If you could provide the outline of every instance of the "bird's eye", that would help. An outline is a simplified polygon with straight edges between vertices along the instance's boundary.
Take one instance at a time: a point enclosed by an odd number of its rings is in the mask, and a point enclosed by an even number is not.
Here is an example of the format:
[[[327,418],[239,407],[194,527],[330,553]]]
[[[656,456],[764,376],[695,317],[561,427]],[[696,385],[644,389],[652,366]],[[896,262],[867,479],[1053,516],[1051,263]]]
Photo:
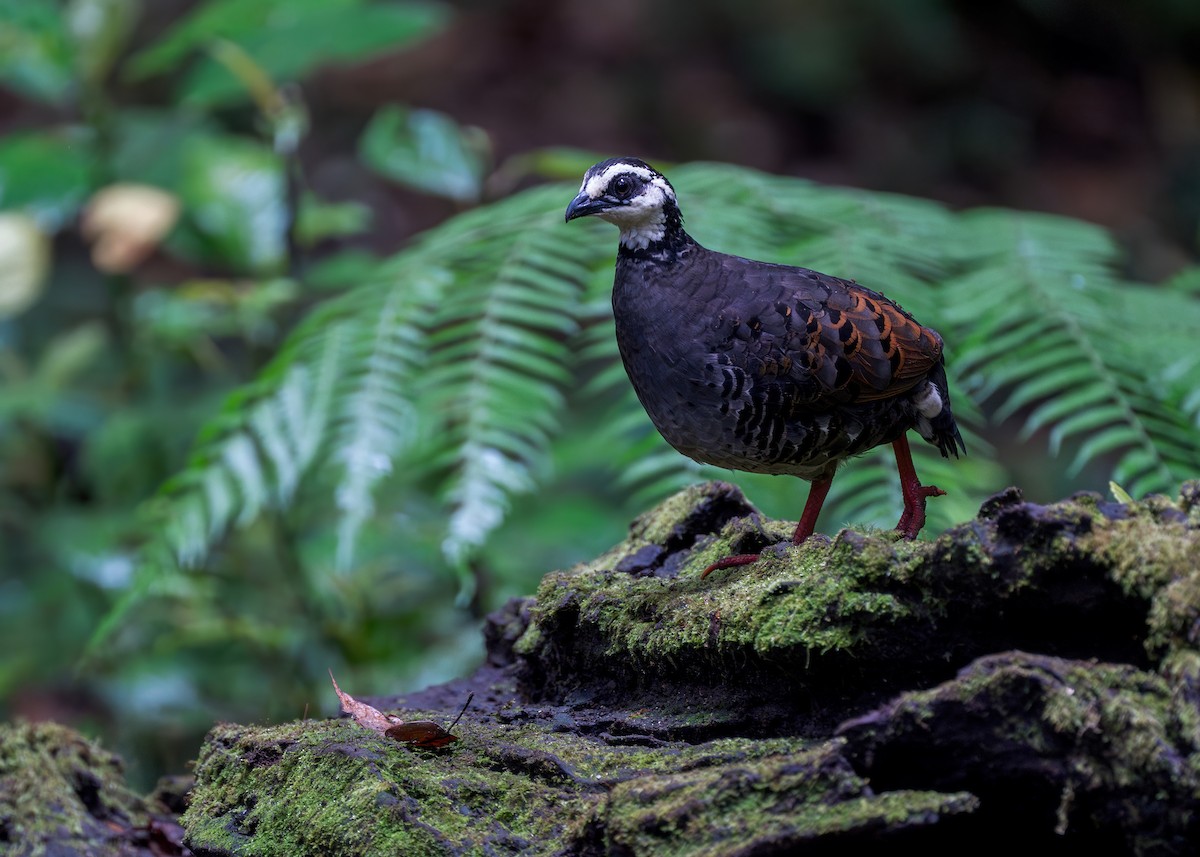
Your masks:
[[[620,175],[613,179],[610,189],[616,197],[623,200],[629,198],[634,188],[634,183],[631,177],[627,175]]]

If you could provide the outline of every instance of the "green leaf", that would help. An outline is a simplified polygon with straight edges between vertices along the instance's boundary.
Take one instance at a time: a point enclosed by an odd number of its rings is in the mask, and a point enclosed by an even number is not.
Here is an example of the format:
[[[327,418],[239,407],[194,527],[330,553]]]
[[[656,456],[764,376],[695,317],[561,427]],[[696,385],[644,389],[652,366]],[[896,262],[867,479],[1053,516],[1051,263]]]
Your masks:
[[[282,166],[276,155],[264,146],[238,137],[201,136],[187,142],[183,156],[183,174],[178,191],[183,203],[186,224],[191,227],[190,242],[186,236],[180,239],[185,249],[207,261],[223,265],[234,270],[261,274],[279,271],[285,263],[288,216]]]
[[[1078,452],[1069,469],[1070,474],[1075,474],[1079,472],[1093,460],[1101,455],[1123,447],[1134,447],[1142,438],[1135,429],[1124,423],[1106,427],[1101,432],[1091,435]]]
[[[350,0],[209,0],[171,29],[161,41],[134,57],[129,70],[136,79],[177,70],[186,60],[218,38],[236,43],[278,83],[300,81],[322,65],[341,62],[361,62],[387,52],[395,51],[438,32],[448,20],[448,7],[440,3],[411,0],[372,3]],[[186,103],[209,107],[245,101],[249,96],[240,81],[213,59],[205,57],[185,76],[178,96]]]
[[[305,275],[305,283],[311,290],[338,290],[377,280],[381,260],[370,251],[358,248],[348,248],[323,257],[308,268]]]
[[[90,321],[57,335],[48,342],[37,367],[36,378],[38,383],[49,389],[63,389],[74,379],[96,364],[104,349],[110,345],[106,328],[98,321]]]
[[[116,60],[125,47],[141,12],[141,0],[68,0],[64,12],[65,21],[73,39],[73,51],[76,67],[81,79],[93,87],[102,84]]]
[[[339,384],[338,399],[341,409],[338,420],[336,460],[341,464],[342,475],[334,496],[341,515],[338,531],[337,562],[342,571],[352,567],[357,534],[374,511],[373,488],[392,471],[394,459],[415,442],[420,426],[413,397],[414,375],[423,364],[420,327],[450,279],[444,270],[416,266],[404,272],[386,292],[373,335],[353,342],[350,358],[355,370]]]
[[[1134,501],[1130,494],[1123,489],[1119,484],[1114,481],[1109,481],[1109,487],[1110,491],[1117,502],[1125,504],[1132,504]]]
[[[363,233],[369,229],[372,211],[365,204],[355,201],[336,203],[325,202],[310,194],[303,197],[298,214],[297,236],[304,245],[312,245],[329,238],[350,236]]]
[[[1106,404],[1111,401],[1110,391],[1103,385],[1093,384],[1049,399],[1034,409],[1026,419],[1020,435],[1022,439],[1027,439],[1046,424],[1058,423],[1055,430],[1061,440],[1062,421],[1097,412],[1114,412],[1124,416],[1123,410]],[[1086,427],[1094,423],[1074,423],[1080,427]]]
[[[12,134],[0,141],[0,207],[7,209],[22,209],[33,217],[45,228],[51,231],[57,230],[74,218],[90,191],[93,153],[91,138],[83,132],[67,131],[54,133],[36,132]]]
[[[1149,472],[1157,471],[1161,466],[1161,459],[1153,449],[1142,446],[1124,455],[1114,470],[1114,479],[1119,482],[1128,483],[1136,479],[1145,479]],[[1133,493],[1140,494],[1145,492],[1145,487],[1140,488],[1136,482],[1132,488]],[[1150,484],[1162,484],[1156,479],[1152,479]]]
[[[1170,293],[1178,293],[1200,297],[1200,266],[1191,266],[1180,271],[1163,285],[1163,289]]]
[[[487,166],[489,145],[486,135],[480,129],[461,126],[447,115],[432,110],[408,109],[392,104],[377,112],[366,129],[360,143],[361,154],[366,164],[381,174],[414,189],[462,202],[475,202],[481,198]]]
[[[1027,359],[1019,361],[1010,361],[996,365],[995,360],[988,368],[988,374],[992,382],[1002,386],[1008,386],[1013,384],[1038,378],[1057,368],[1061,369],[1064,362],[1076,362],[1079,354],[1078,344],[1070,338],[1066,338],[1057,345],[1043,345],[1036,353],[1028,355]],[[1025,338],[1034,334],[1030,330],[1024,328],[1021,332]]]
[[[176,187],[185,171],[185,156],[191,141],[202,137],[214,138],[218,133],[216,123],[201,114],[189,111],[137,107],[116,111],[113,118],[113,133],[111,157],[108,165],[117,180],[148,184],[166,188]]]
[[[1122,406],[1113,404],[1098,406],[1090,403],[1090,406],[1062,419],[1056,423],[1050,435],[1049,441],[1051,454],[1058,454],[1063,442],[1077,433],[1084,431],[1091,431],[1124,419],[1128,414]]]
[[[1085,363],[1071,363],[1049,371],[1044,372],[1014,388],[1003,404],[997,411],[996,418],[1001,421],[1007,418],[1025,405],[1049,395],[1062,393],[1095,382],[1095,367]]]
[[[233,283],[214,280],[186,283],[175,289],[147,289],[137,295],[132,305],[139,335],[172,347],[193,347],[201,337],[237,335],[249,342],[267,344],[276,341],[277,331],[275,317],[283,307],[295,300],[298,291],[295,282],[285,279],[272,279],[260,282]]]
[[[52,104],[64,104],[72,94],[74,81],[71,40],[57,4],[24,0],[0,0],[0,82],[27,97]]]
[[[210,0],[201,3],[179,22],[173,25],[159,41],[134,56],[129,64],[128,76],[137,79],[177,70],[193,53],[201,50],[218,38],[234,39],[258,32],[270,26],[270,20],[285,4],[280,0],[264,0],[248,3],[231,0]],[[297,0],[292,6],[301,10],[316,5],[310,0]],[[350,4],[332,0],[325,5],[343,10]]]

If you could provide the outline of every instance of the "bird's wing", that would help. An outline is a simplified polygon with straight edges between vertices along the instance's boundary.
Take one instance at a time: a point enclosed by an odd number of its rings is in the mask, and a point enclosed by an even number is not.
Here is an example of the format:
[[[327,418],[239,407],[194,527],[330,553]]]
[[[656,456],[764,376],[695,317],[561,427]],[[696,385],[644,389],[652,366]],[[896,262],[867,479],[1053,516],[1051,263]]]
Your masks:
[[[882,295],[851,282],[834,280],[823,306],[824,314],[818,316],[820,323],[820,339],[828,359],[849,361],[852,374],[843,389],[859,401],[869,401],[894,396],[915,386],[941,360],[943,345],[940,336],[934,331],[921,325],[894,302]]]
[[[716,350],[725,352],[749,377],[785,383],[794,402],[810,404],[863,402],[893,397],[915,386],[941,359],[943,344],[937,332],[922,326],[889,298],[857,284],[801,268],[772,265],[727,256],[720,302],[730,304],[719,315],[727,324],[728,335]]]

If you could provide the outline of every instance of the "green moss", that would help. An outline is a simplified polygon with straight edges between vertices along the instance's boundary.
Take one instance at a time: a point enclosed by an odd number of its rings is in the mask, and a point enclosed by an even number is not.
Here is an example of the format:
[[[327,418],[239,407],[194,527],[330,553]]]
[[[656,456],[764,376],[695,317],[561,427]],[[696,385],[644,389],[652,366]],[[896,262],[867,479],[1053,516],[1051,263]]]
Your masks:
[[[1018,499],[998,501],[986,519],[950,530],[932,542],[898,540],[894,533],[869,535],[845,529],[831,541],[817,538],[797,547],[786,544],[791,523],[763,521],[754,516],[731,519],[717,534],[689,538],[685,529],[701,517],[706,504],[718,503],[724,486],[713,483],[684,490],[636,521],[629,538],[594,561],[545,577],[539,590],[532,624],[516,648],[520,656],[564,670],[574,661],[639,680],[659,674],[712,674],[747,658],[758,664],[809,664],[813,656],[838,653],[861,661],[893,647],[906,635],[932,635],[945,618],[960,622],[974,611],[991,616],[1008,599],[1059,586],[1063,575],[1095,568],[1150,605],[1145,642],[1151,653],[1184,669],[1200,600],[1200,530],[1188,525],[1188,485],[1178,503],[1156,496],[1128,507],[1126,518],[1109,518],[1114,507],[1087,493],[1051,506],[1021,506]],[[752,534],[752,544],[781,540],[752,565],[718,571],[701,581],[700,572],[714,561],[744,548]],[[670,576],[627,571],[632,557],[648,557],[671,566]],[[555,650],[563,639],[571,639],[574,651]]]
[[[600,811],[605,832],[603,852],[663,855],[707,854],[714,855],[751,853],[756,843],[778,850],[787,845],[796,847],[829,834],[842,834],[887,824],[893,829],[932,823],[941,818],[977,809],[977,801],[970,794],[902,791],[872,794],[847,766],[838,763],[834,747],[824,745],[804,753],[766,758],[756,765],[727,766],[646,777],[617,785]]]
[[[734,834],[742,844],[792,835],[800,842],[826,833],[899,820],[929,823],[941,815],[972,811],[975,802],[965,795],[895,793],[873,796],[836,754],[836,743],[813,744],[796,739],[733,739],[653,749],[607,745],[582,736],[551,732],[545,726],[472,724],[452,752],[416,752],[341,720],[258,728],[221,726],[211,732],[197,767],[197,786],[184,821],[192,848],[267,856],[288,854],[357,855],[488,853],[488,849],[533,854],[571,853],[599,822],[609,848],[636,847],[641,854],[689,853],[709,842],[717,855]]]
[[[993,751],[1003,757],[1055,759],[1064,791],[1063,818],[1085,829],[1094,822],[1069,817],[1105,807],[1107,825],[1126,825],[1132,836],[1153,838],[1160,829],[1186,830],[1194,796],[1200,792],[1200,735],[1196,706],[1160,676],[1128,665],[1077,661],[1020,653],[982,658],[952,681],[930,690],[904,694],[894,705],[892,717],[848,737],[858,754],[870,754],[877,745],[926,746],[931,734],[968,745],[970,753]],[[984,766],[1002,768],[1004,762],[988,760]]]
[[[831,544],[816,539],[799,546],[782,546],[775,556],[769,551],[752,566],[719,571],[701,581],[700,572],[711,563],[733,552],[748,523],[737,519],[685,558],[676,577],[637,576],[611,570],[624,558],[643,548],[643,534],[677,531],[667,523],[687,516],[687,503],[704,494],[686,490],[647,516],[631,538],[593,562],[545,576],[539,588],[532,627],[519,643],[518,654],[536,658],[539,646],[552,640],[543,630],[562,622],[576,623],[605,641],[604,657],[633,669],[688,662],[699,668],[731,652],[748,651],[768,661],[800,652],[851,651],[871,644],[875,635],[908,618],[923,594],[914,588],[909,602],[896,591],[912,578],[929,548],[922,543],[897,542],[892,534],[867,537],[845,531]],[[766,533],[785,541],[790,525],[764,525]]]
[[[521,656],[528,656],[538,649],[542,641],[541,626],[535,622],[532,622],[519,637],[514,644],[513,649],[514,653]]]
[[[198,787],[184,819],[193,846],[249,851],[257,855],[328,854],[439,854],[463,838],[473,816],[500,809],[515,834],[538,832],[530,817],[538,811],[519,781],[489,775],[486,768],[474,768],[467,775],[445,755],[413,750],[346,721],[293,724],[263,729],[220,727],[211,733],[197,767]]]
[[[696,670],[712,669],[728,654],[749,653],[764,661],[807,659],[814,653],[866,651],[880,634],[913,617],[913,611],[929,613],[927,594],[917,583],[930,550],[927,543],[897,542],[893,534],[870,536],[843,530],[832,543],[817,539],[796,547],[785,545],[790,526],[737,518],[682,557],[676,577],[639,576],[612,570],[659,538],[660,550],[714,493],[714,486],[696,486],[678,494],[634,523],[630,537],[596,560],[566,572],[547,575],[539,588],[532,626],[517,651],[522,655],[537,660],[541,644],[553,645],[555,636],[542,634],[544,628],[574,623],[585,638],[605,641],[601,655],[614,671],[658,671],[686,663]],[[785,542],[752,565],[720,571],[701,581],[699,574],[708,565],[737,551],[751,528]]]
[[[61,853],[91,854],[114,834],[106,822],[113,819],[123,828],[146,824],[148,803],[125,785],[120,759],[73,730],[54,723],[0,724],[0,835],[0,842],[18,843],[23,849],[15,854],[36,854],[52,844]]]
[[[701,503],[705,502],[713,493],[727,486],[710,483],[702,483],[687,487],[664,501],[652,510],[636,518],[630,527],[630,533],[627,545],[658,544],[666,544]],[[739,495],[737,489],[731,489]]]
[[[1144,515],[1136,515],[1124,520],[1112,522],[1108,527],[1096,531],[1087,542],[1087,548],[1107,558],[1112,565],[1114,578],[1129,591],[1142,597],[1153,598],[1164,585],[1189,577],[1198,568],[1196,559],[1200,554],[1200,532],[1187,529],[1182,522],[1163,525]]]
[[[1076,734],[1089,744],[1102,748],[1107,765],[1096,774],[1107,779],[1104,785],[1119,788],[1134,787],[1147,783],[1183,782],[1178,764],[1180,754],[1189,761],[1192,770],[1190,791],[1200,787],[1200,779],[1194,775],[1200,762],[1200,733],[1196,731],[1197,711],[1194,704],[1172,690],[1171,686],[1163,677],[1118,665],[1103,668],[1073,669],[1067,675],[1069,686],[1075,691],[1071,696],[1078,710],[1073,719]]]
[[[602,744],[585,737],[551,732],[544,726],[476,725],[465,730],[451,753],[415,751],[342,720],[258,728],[221,726],[211,732],[197,767],[197,786],[184,821],[193,847],[266,856],[301,853],[376,854],[470,853],[494,835],[546,854],[571,831],[579,831],[606,799],[606,786],[685,767],[721,769],[725,765],[758,765],[763,758],[804,752],[804,743],[796,740],[726,741],[660,750]]]
[[[1181,651],[1194,651],[1197,644],[1195,629],[1200,607],[1200,531],[1186,516],[1188,489],[1186,485],[1178,504],[1160,496],[1152,496],[1129,507],[1129,516],[1097,528],[1083,541],[1082,549],[1089,551],[1110,567],[1113,579],[1127,591],[1150,602],[1146,640],[1147,650],[1161,659],[1172,658],[1177,664],[1188,658]]]

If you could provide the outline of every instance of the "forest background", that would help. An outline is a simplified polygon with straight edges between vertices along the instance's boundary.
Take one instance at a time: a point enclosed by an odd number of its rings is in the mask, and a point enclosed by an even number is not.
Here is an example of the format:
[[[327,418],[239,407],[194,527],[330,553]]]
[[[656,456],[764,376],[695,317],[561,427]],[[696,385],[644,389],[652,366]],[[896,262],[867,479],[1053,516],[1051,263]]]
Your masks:
[[[1200,272],[1200,6],[1191,0],[1023,0],[984,4],[956,0],[497,2],[389,0],[0,0],[0,718],[59,719],[100,737],[128,758],[136,784],[183,769],[212,722],[281,720],[333,712],[327,669],[357,693],[396,694],[468,672],[482,657],[481,617],[511,596],[531,593],[544,573],[592,556],[619,540],[632,517],[689,480],[730,477],[769,515],[794,519],[804,496],[803,483],[696,468],[661,445],[623,383],[605,316],[615,232],[560,220],[584,168],[599,158],[628,153],[649,159],[675,179],[693,234],[713,248],[821,268],[887,291],[943,331],[972,455],[961,463],[917,462],[951,496],[932,503],[930,533],[970,517],[985,496],[1013,483],[1038,503],[1080,490],[1174,493],[1182,479],[1200,477]],[[820,526],[891,525],[897,496],[884,455],[847,466]]]

